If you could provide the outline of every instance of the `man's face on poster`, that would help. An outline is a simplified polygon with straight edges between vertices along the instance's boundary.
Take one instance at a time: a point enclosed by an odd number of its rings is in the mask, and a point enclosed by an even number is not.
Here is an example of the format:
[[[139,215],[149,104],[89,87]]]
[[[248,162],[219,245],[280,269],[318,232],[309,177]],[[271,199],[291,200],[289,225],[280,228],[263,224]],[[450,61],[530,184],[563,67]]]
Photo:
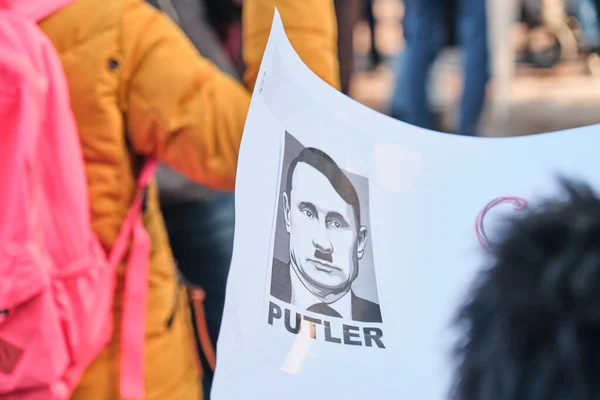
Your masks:
[[[293,174],[291,193],[284,193],[284,206],[286,227],[290,237],[290,256],[293,266],[308,289],[317,295],[325,295],[347,291],[358,274],[358,262],[363,256],[367,240],[367,228],[358,226],[353,206],[345,201],[336,191],[330,182],[320,171],[305,163],[299,162]]]

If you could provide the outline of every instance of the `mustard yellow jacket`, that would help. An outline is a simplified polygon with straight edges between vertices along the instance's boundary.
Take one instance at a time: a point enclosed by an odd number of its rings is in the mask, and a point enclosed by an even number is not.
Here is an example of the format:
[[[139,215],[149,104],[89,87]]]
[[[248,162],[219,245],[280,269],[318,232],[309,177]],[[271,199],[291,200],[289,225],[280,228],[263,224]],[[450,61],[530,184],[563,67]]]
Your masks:
[[[91,197],[93,226],[105,248],[110,250],[135,192],[135,155],[147,156],[151,155],[195,181],[217,189],[233,190],[239,145],[250,97],[269,32],[275,5],[279,10],[291,42],[304,61],[320,76],[334,86],[340,87],[336,47],[337,34],[333,0],[245,0],[243,15],[243,35],[247,72],[244,79],[245,87],[230,79],[199,54],[181,31],[166,17],[141,0],[78,0],[39,23],[60,53],[68,81],[72,104],[80,133]],[[146,399],[168,400],[199,399],[201,391],[194,363],[194,351],[185,296],[178,286],[174,264],[159,209],[156,185],[152,184],[144,219],[152,241],[146,345],[145,352]],[[119,347],[122,283],[120,278],[114,305],[115,332],[112,342],[86,372],[73,398],[84,400],[118,399]]]

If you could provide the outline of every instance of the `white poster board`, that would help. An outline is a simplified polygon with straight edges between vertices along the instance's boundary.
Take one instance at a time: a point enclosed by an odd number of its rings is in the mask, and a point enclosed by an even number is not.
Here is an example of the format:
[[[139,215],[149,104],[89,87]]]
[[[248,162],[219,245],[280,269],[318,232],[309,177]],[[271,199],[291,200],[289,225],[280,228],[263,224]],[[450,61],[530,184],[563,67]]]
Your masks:
[[[558,175],[585,180],[600,188],[597,156],[600,140],[597,127],[517,138],[471,138],[428,131],[404,124],[375,112],[342,95],[318,78],[303,64],[287,40],[277,13],[249,112],[240,153],[236,189],[236,225],[234,249],[222,327],[218,345],[218,364],[212,394],[213,400],[262,399],[310,400],[329,399],[408,399],[429,400],[448,399],[452,374],[449,354],[457,333],[450,327],[458,305],[464,300],[475,274],[487,264],[486,253],[478,242],[486,233],[493,242],[495,220],[504,214],[519,212],[501,199],[517,202],[523,198],[534,208],[536,200],[558,192]],[[480,223],[478,214],[499,197],[500,201]],[[329,306],[313,308],[315,298]]]

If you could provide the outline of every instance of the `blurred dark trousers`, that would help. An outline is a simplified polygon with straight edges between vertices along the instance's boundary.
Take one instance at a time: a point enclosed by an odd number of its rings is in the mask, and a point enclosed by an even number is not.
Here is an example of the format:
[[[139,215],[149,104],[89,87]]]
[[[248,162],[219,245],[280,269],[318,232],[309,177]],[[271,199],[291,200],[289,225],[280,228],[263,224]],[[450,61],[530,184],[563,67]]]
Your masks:
[[[170,205],[163,207],[163,213],[174,256],[178,264],[178,268],[185,279],[193,285],[200,286],[206,293],[204,307],[208,329],[215,349],[220,328],[224,305],[226,284],[232,255],[234,230],[234,195],[230,193],[219,193],[211,196],[206,199]],[[213,375],[201,351],[203,372],[204,398],[209,399]]]
[[[454,18],[458,43],[462,50],[464,84],[458,120],[458,133],[466,135],[475,135],[483,108],[486,85],[489,78],[489,56],[486,11],[486,0],[405,0],[405,15],[403,23],[405,42],[405,46],[396,75],[396,85],[391,105],[392,115],[414,125],[429,129],[435,129],[434,117],[430,109],[427,94],[427,89],[431,68],[438,54],[447,44],[450,31],[448,21]]]
[[[577,3],[577,15],[581,28],[581,36],[583,47],[589,50],[594,50],[596,51],[600,49],[600,27],[598,10],[598,6],[596,0],[579,0]]]

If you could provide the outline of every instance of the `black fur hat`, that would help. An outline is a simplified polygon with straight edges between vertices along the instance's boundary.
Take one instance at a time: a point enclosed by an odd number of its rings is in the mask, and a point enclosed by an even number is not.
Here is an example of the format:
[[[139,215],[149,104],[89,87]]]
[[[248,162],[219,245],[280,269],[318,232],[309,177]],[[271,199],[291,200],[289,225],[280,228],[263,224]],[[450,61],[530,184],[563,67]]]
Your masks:
[[[456,348],[455,393],[457,400],[600,400],[600,200],[589,186],[562,181],[568,195],[566,199],[550,201],[532,210],[523,212],[504,232],[495,253],[492,265],[480,274],[470,294],[469,300],[460,310],[457,323],[464,336]]]

